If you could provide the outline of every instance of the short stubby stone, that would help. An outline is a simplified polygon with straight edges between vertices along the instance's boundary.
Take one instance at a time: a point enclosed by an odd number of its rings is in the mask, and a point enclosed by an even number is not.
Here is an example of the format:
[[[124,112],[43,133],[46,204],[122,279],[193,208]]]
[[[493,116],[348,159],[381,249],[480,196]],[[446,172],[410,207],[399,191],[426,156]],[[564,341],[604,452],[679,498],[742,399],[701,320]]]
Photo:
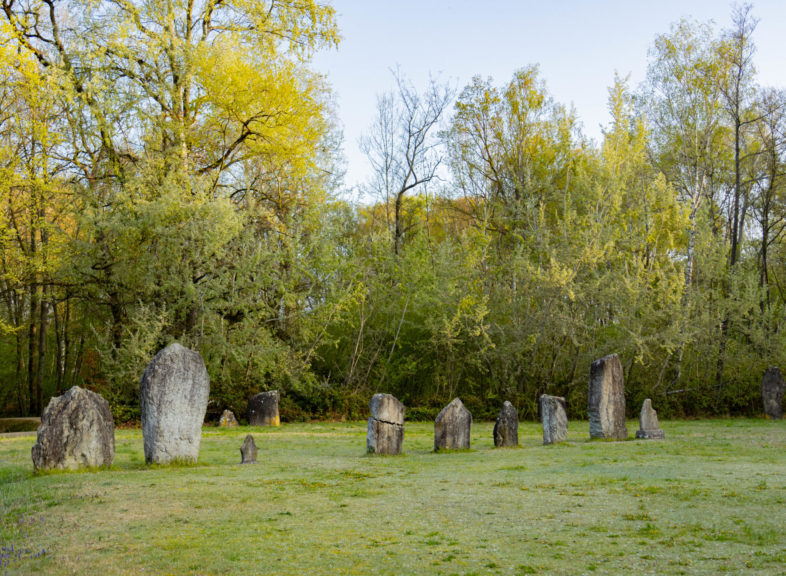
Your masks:
[[[518,414],[516,409],[509,401],[505,401],[496,420],[493,431],[494,447],[513,447],[518,445]]]
[[[223,411],[219,421],[219,427],[234,427],[238,426],[238,422],[233,412],[227,409]]]
[[[588,404],[588,408],[591,438],[600,438],[618,440],[626,440],[628,435],[625,418],[625,401],[622,365],[616,354],[611,354],[595,361],[591,364]]]
[[[276,390],[258,393],[248,400],[247,417],[250,425],[255,426],[276,426],[280,425],[279,410],[280,393]]]
[[[241,454],[241,464],[257,463],[257,453],[258,451],[252,435],[248,434],[245,438],[240,450]]]
[[[390,394],[376,394],[371,398],[370,407],[371,416],[368,420],[367,437],[367,452],[377,454],[400,454],[402,449],[404,432],[404,419],[405,407],[400,401]]]
[[[560,397],[548,395],[541,395],[540,402],[542,418],[543,440],[543,445],[559,443],[565,441],[567,437],[568,421],[566,409],[566,401],[564,397]]]
[[[107,401],[97,393],[75,386],[61,396],[53,397],[44,411],[37,432],[37,441],[31,450],[34,470],[63,469],[72,470],[87,467],[111,466],[115,455],[114,422]]]
[[[782,405],[784,393],[784,379],[778,367],[770,367],[766,371],[762,381],[762,395],[765,415],[771,419],[782,419]]]
[[[202,358],[199,353],[188,349],[177,343],[173,343],[159,352],[146,368],[140,382],[141,419],[146,463],[167,464],[173,462],[196,462],[198,458],[201,433],[209,396],[209,377]]]
[[[643,403],[639,418],[640,429],[636,433],[636,439],[665,439],[665,432],[659,428],[657,413],[652,407],[651,399],[645,399]]]
[[[435,420],[434,451],[469,449],[472,420],[472,415],[465,407],[459,398],[455,398],[439,413]]]

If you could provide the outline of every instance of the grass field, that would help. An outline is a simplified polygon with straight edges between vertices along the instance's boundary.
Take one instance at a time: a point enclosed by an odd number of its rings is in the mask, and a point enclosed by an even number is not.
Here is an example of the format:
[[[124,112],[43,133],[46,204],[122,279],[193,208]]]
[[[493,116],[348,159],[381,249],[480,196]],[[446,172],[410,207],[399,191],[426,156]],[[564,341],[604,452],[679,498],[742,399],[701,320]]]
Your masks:
[[[786,574],[786,421],[720,420],[663,423],[666,441],[588,442],[587,422],[571,422],[568,444],[543,447],[538,424],[521,423],[519,449],[493,449],[490,422],[473,425],[473,451],[432,454],[433,425],[407,423],[403,455],[394,457],[365,456],[365,423],[292,424],[274,428],[204,429],[197,466],[145,467],[140,430],[119,430],[116,435],[116,459],[111,470],[33,475],[30,451],[35,437],[0,437],[0,574],[619,574]],[[260,463],[239,466],[241,440],[251,431],[256,436]]]

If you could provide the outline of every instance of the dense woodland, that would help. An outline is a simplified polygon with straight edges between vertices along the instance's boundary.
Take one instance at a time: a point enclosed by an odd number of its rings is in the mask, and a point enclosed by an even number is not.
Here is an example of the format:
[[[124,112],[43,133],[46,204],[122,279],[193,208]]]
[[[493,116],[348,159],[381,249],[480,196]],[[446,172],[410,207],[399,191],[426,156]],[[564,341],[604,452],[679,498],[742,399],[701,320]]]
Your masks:
[[[456,395],[479,417],[491,417],[508,398],[525,418],[535,418],[541,392],[566,396],[571,417],[585,417],[589,364],[613,351],[623,360],[630,416],[647,396],[667,416],[759,414],[761,377],[769,365],[786,366],[786,92],[756,83],[753,8],[735,7],[725,27],[683,20],[653,39],[646,82],[636,87],[620,76],[608,90],[611,119],[599,144],[584,136],[576,113],[553,99],[537,66],[526,63],[509,80],[478,77],[458,91],[437,82],[416,88],[399,72],[395,90],[378,98],[378,115],[362,143],[375,176],[363,188],[364,202],[352,202],[342,178],[342,143],[328,81],[308,68],[314,51],[334,48],[341,38],[333,9],[319,0],[62,0],[3,0],[0,33],[0,414],[39,414],[49,398],[76,384],[104,394],[119,422],[138,419],[138,381],[155,352],[175,340],[200,351],[211,374],[211,415],[228,407],[243,415],[247,398],[260,390],[281,389],[283,419],[365,416],[371,393],[392,392],[408,406],[408,418],[429,417]]]

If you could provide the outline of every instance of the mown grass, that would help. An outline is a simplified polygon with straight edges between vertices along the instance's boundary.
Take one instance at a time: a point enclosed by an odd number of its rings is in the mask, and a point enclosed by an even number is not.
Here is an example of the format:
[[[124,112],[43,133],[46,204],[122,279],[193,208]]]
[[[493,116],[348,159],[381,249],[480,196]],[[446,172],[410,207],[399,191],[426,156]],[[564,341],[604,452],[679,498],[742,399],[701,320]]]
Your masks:
[[[404,455],[395,457],[365,456],[365,423],[296,424],[274,428],[204,429],[199,462],[196,466],[146,467],[140,430],[118,430],[116,462],[110,470],[33,475],[30,452],[34,437],[0,438],[1,574],[719,574],[783,574],[786,569],[786,422],[721,420],[665,423],[666,441],[588,442],[587,422],[571,422],[567,444],[543,447],[538,424],[521,423],[519,449],[493,449],[490,422],[473,425],[473,451],[432,454],[433,426],[425,423],[407,423]],[[259,447],[259,464],[240,466],[239,446],[250,431]]]

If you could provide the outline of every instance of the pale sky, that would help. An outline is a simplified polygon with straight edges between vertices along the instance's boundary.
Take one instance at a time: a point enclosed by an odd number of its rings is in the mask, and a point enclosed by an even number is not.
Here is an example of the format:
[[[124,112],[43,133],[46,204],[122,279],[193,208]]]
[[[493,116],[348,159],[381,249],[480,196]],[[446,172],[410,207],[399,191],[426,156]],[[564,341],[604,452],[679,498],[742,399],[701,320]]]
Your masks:
[[[347,161],[346,187],[353,187],[368,178],[369,167],[357,144],[362,133],[368,130],[375,117],[377,95],[394,88],[391,70],[397,68],[421,91],[426,85],[430,74],[460,90],[476,75],[493,78],[495,86],[510,81],[515,70],[536,63],[554,100],[575,108],[585,134],[599,142],[602,126],[608,124],[607,97],[615,72],[631,76],[631,86],[637,86],[645,77],[648,58],[647,53],[656,35],[669,31],[671,23],[685,17],[701,21],[714,20],[717,29],[729,27],[732,3],[721,0],[436,0],[333,0],[343,39],[338,49],[316,55],[313,68],[327,75],[335,93],[344,130],[344,150]],[[753,13],[760,20],[754,37],[757,47],[756,61],[760,85],[786,87],[786,0],[755,0]]]

